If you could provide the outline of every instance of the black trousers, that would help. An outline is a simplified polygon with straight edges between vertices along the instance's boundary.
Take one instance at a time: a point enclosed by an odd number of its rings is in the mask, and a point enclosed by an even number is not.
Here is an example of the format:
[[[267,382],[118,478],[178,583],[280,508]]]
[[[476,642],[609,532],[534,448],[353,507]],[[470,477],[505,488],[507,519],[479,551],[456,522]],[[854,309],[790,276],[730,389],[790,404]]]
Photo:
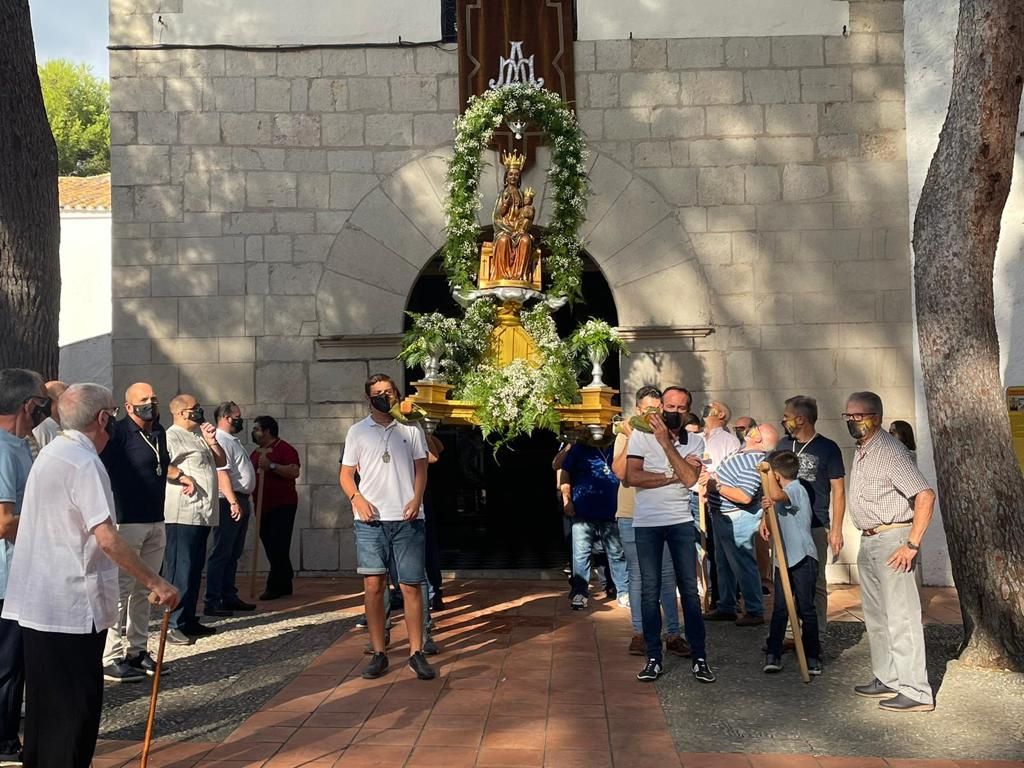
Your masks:
[[[103,695],[102,656],[106,635],[105,631],[82,634],[43,632],[24,628],[24,653],[26,668],[26,704],[24,766],[28,768],[89,768],[95,750],[101,715]]]
[[[18,753],[20,746],[19,733],[25,676],[23,648],[23,630],[17,622],[0,618],[0,754],[9,754]],[[0,611],[2,611],[4,601],[0,599]]]
[[[238,590],[236,584],[237,565],[243,552],[251,509],[248,495],[236,494],[243,514],[240,520],[236,521],[231,517],[230,505],[226,499],[219,499],[219,525],[213,528],[212,548],[207,565],[207,570],[205,602],[208,606],[238,599]]]
[[[171,613],[170,626],[180,630],[188,629],[198,621],[196,610],[210,529],[206,526],[167,523],[165,527],[166,533],[166,543],[163,568],[163,577],[179,590],[180,600],[178,607]]]
[[[438,522],[436,518],[437,513],[433,507],[432,503],[425,499],[424,503],[426,556],[425,561],[427,579],[430,586],[431,595],[441,595],[443,581],[441,569],[438,533]]]
[[[806,657],[810,659],[820,659],[820,642],[815,604],[815,592],[817,577],[818,562],[813,558],[805,556],[799,563],[788,568],[789,577],[797,614],[800,620],[802,641]],[[767,652],[772,655],[781,656],[784,637],[788,616],[781,579],[780,570],[776,567],[775,574],[774,606],[770,624],[770,631],[767,643]]]
[[[263,511],[261,517],[259,535],[269,562],[269,572],[266,585],[267,592],[282,595],[291,595],[293,590],[292,583],[294,572],[290,557],[290,551],[297,506],[293,505],[284,505],[271,508]]]

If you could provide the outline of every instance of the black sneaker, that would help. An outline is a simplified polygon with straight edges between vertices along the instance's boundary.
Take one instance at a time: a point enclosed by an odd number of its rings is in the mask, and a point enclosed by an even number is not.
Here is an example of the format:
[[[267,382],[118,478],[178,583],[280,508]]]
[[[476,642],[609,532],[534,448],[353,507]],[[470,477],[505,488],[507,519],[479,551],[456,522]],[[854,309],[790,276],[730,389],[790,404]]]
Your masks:
[[[587,597],[581,594],[579,594],[572,596],[570,603],[572,610],[577,611],[587,609],[588,601]]]
[[[216,634],[217,630],[215,627],[204,625],[197,621],[183,628],[184,634],[194,637],[204,637]]]
[[[103,667],[103,676],[104,680],[117,683],[138,682],[146,679],[146,674],[142,671],[131,666],[125,662],[121,661]]]
[[[418,651],[409,657],[408,665],[415,673],[420,680],[430,680],[436,678],[436,671],[428,662],[422,651]]]
[[[208,617],[233,617],[235,612],[225,607],[221,601],[216,603],[206,603],[204,607],[204,615]]]
[[[771,673],[780,672],[782,669],[782,662],[780,657],[772,654],[766,654],[762,672]]]
[[[368,627],[368,622],[365,614],[357,618],[355,625],[356,628],[364,629]]]
[[[444,610],[444,602],[441,593],[435,593],[434,597],[430,601],[429,606],[431,611],[440,611]]]
[[[388,658],[386,654],[382,652],[378,652],[373,654],[370,661],[360,675],[365,679],[374,679],[378,678],[384,674],[388,668],[389,664]]]
[[[649,658],[644,667],[637,675],[638,680],[647,682],[657,680],[663,671],[661,662],[653,658]]]
[[[705,659],[699,658],[693,661],[692,670],[695,678],[699,681],[705,683],[711,683],[715,682],[716,678]]]
[[[155,675],[156,667],[156,662],[148,652],[144,651],[135,656],[129,656],[124,660],[128,665],[140,671],[149,676]],[[166,665],[161,665],[161,676],[166,675],[169,671]]]
[[[816,658],[809,658],[807,661],[808,671],[811,676],[820,676],[824,670],[821,661]]]
[[[432,638],[428,636],[423,643],[423,653],[428,656],[437,655],[440,653],[440,649],[436,642]]]

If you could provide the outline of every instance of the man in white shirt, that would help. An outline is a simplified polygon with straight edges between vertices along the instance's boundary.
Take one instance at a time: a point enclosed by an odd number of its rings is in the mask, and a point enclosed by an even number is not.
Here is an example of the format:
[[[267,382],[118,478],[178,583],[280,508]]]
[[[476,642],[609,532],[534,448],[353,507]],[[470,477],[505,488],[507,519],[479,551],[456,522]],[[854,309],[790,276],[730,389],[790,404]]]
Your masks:
[[[166,431],[167,450],[171,464],[181,471],[173,480],[169,477],[164,506],[166,538],[163,572],[181,594],[180,606],[172,613],[167,640],[174,644],[191,644],[196,637],[214,634],[216,629],[199,623],[196,612],[209,531],[219,524],[217,468],[226,465],[226,457],[216,438],[216,428],[205,420],[205,415],[196,398],[189,394],[179,394],[171,400],[170,407],[174,422]]]
[[[704,451],[703,439],[683,429],[683,415],[689,408],[689,393],[679,387],[669,387],[662,393],[662,414],[649,417],[653,435],[633,430],[627,448],[627,484],[637,489],[635,502],[633,526],[641,572],[642,622],[647,661],[637,678],[642,681],[655,681],[662,673],[661,617],[659,602],[663,553],[666,543],[670,552],[684,613],[684,629],[692,654],[692,673],[701,682],[714,682],[715,678],[706,660],[705,633],[697,589],[696,564],[696,547],[697,533],[690,507],[690,487],[697,482],[701,465],[699,458]]]
[[[425,572],[425,537],[423,501],[427,478],[427,448],[423,432],[415,426],[399,423],[388,413],[399,400],[399,393],[392,379],[383,373],[369,376],[364,389],[370,405],[370,415],[350,428],[346,437],[339,475],[340,486],[352,504],[357,551],[357,572],[364,576],[365,612],[374,654],[362,674],[367,679],[379,677],[388,669],[388,659],[385,652],[384,591],[386,587],[389,558],[393,558],[404,600],[404,612],[410,647],[409,665],[419,679],[433,679],[436,673],[423,654],[423,598],[421,587]]]
[[[206,591],[204,613],[208,616],[232,616],[235,610],[254,610],[256,606],[240,599],[235,581],[238,562],[243,552],[251,510],[250,500],[257,481],[255,469],[237,435],[244,430],[244,422],[239,406],[231,400],[219,404],[215,410],[216,440],[223,450],[227,460],[225,465],[218,468],[219,506],[219,521],[213,532],[213,545],[207,566]]]
[[[110,391],[96,384],[72,385],[61,398],[63,435],[41,451],[27,482],[17,549],[12,563],[3,617],[19,623],[23,630],[26,673],[25,765],[44,767],[89,768],[99,728],[103,689],[101,658],[107,630],[116,618],[119,593],[118,568],[126,570],[149,587],[158,603],[171,610],[178,602],[177,590],[145,564],[115,530],[113,499],[108,477],[98,454],[110,439],[117,411]]]

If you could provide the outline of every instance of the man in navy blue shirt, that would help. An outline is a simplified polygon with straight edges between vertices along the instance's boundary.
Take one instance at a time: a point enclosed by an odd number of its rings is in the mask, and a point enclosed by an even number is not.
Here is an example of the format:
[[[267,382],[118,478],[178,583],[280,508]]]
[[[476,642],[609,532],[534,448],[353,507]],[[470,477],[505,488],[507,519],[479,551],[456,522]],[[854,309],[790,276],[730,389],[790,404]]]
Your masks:
[[[564,514],[572,520],[572,573],[569,602],[574,610],[581,610],[587,607],[591,566],[590,558],[594,541],[599,540],[603,543],[617,594],[628,599],[628,586],[625,556],[615,519],[619,482],[611,468],[614,446],[610,443],[600,446],[588,441],[580,441],[570,448],[562,463],[563,481],[561,488]]]

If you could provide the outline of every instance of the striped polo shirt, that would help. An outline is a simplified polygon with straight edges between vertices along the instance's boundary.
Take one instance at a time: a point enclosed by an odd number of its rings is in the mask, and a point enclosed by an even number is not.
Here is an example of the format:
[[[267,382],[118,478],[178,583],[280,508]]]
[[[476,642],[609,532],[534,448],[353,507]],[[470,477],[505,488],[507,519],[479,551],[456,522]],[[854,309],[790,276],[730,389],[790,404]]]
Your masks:
[[[930,489],[930,485],[918,468],[909,452],[901,442],[884,430],[879,429],[871,439],[856,448],[849,477],[849,486],[847,496],[847,507],[854,525],[861,530],[867,530],[882,525],[909,522],[914,518],[912,498],[922,491]]]
[[[766,458],[766,453],[758,450],[750,451],[744,450],[727,457],[718,467],[717,475],[718,485],[739,489],[753,497],[749,505],[742,507],[722,496],[720,511],[735,520],[742,512],[761,517],[761,479],[756,466]]]

